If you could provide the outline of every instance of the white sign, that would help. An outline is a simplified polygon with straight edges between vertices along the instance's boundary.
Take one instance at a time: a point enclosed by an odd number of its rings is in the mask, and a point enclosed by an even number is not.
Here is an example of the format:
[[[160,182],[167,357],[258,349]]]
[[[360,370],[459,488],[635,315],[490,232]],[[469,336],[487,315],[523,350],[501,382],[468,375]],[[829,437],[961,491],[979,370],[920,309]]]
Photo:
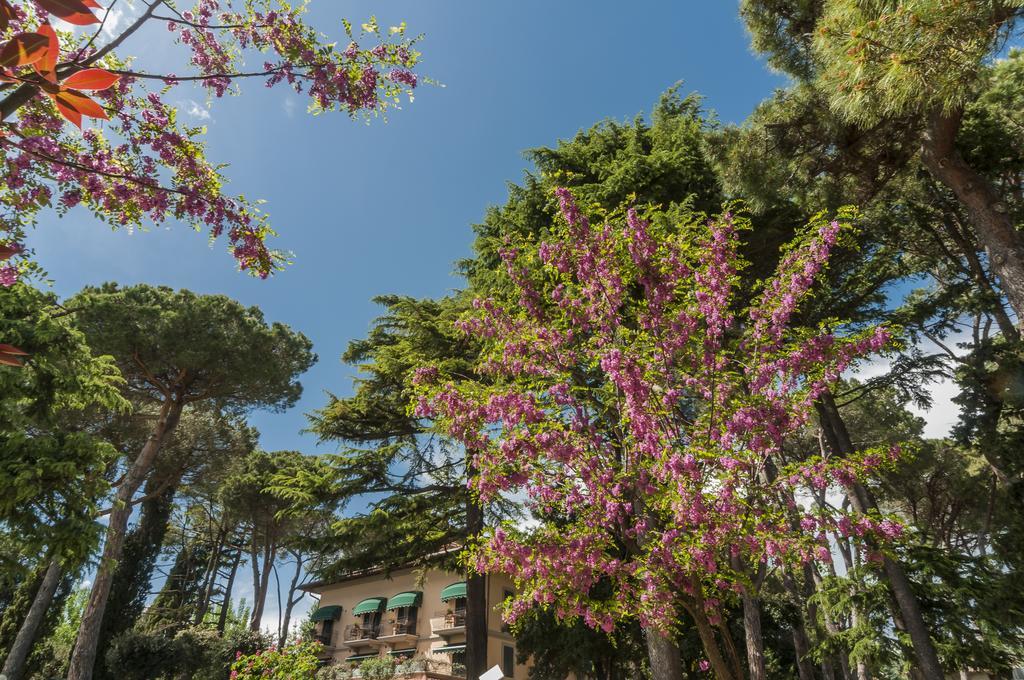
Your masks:
[[[505,677],[501,669],[498,665],[494,666],[483,674],[484,675],[479,676],[479,680],[501,680]]]

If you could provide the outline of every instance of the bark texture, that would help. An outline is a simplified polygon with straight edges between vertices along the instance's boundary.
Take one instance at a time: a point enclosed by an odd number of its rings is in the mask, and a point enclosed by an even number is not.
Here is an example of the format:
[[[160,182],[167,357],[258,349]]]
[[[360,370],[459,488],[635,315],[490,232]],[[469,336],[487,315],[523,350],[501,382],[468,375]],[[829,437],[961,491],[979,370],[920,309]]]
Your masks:
[[[164,402],[154,428],[138,456],[129,468],[115,496],[114,503],[109,515],[103,551],[90,594],[83,613],[69,667],[67,680],[92,680],[97,653],[102,620],[105,612],[114,572],[121,557],[132,507],[131,502],[134,495],[148,474],[159,451],[168,434],[176,427],[181,414],[182,404],[168,398]]]
[[[46,613],[52,602],[61,578],[62,572],[58,561],[54,559],[49,564],[29,611],[7,656],[1,673],[9,680],[22,680],[26,663]]]
[[[990,267],[997,277],[1010,305],[1017,314],[1018,324],[1024,323],[1024,235],[1016,229],[1003,202],[990,182],[967,163],[954,144],[962,121],[962,111],[935,111],[931,117],[922,142],[922,161],[934,177],[950,189],[965,209],[976,234],[977,239],[987,255]]]
[[[742,594],[743,616],[747,657],[748,674],[749,680],[766,680],[767,676],[764,655],[759,599],[746,588]]]
[[[655,630],[645,630],[644,632],[651,672],[651,680],[679,680],[682,676],[682,670],[680,654],[677,646],[671,638]]]

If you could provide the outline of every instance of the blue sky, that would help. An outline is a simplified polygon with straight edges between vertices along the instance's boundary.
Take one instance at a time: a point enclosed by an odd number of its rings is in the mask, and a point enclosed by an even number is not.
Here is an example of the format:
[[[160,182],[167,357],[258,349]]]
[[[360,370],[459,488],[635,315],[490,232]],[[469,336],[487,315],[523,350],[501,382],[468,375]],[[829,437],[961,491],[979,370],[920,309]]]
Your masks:
[[[357,24],[375,13],[384,27],[405,20],[413,33],[424,33],[422,72],[445,85],[420,87],[414,103],[368,125],[341,115],[307,116],[304,100],[284,88],[266,89],[258,81],[245,84],[242,95],[208,102],[204,92],[179,86],[171,97],[208,125],[208,154],[212,161],[229,163],[230,192],[263,199],[279,234],[277,246],[295,252],[295,264],[268,281],[257,281],[237,272],[223,242],[213,244],[181,224],[133,233],[110,230],[79,209],[62,218],[47,214],[29,240],[60,295],[70,295],[86,284],[144,282],[226,295],[262,308],[269,319],[287,323],[311,337],[321,361],[303,378],[304,396],[298,407],[284,414],[253,414],[265,448],[316,451],[316,440],[299,432],[306,424],[303,414],[326,403],[325,391],[346,394],[354,371],[337,360],[348,342],[365,334],[378,311],[370,298],[386,292],[435,297],[461,285],[451,263],[469,253],[472,226],[490,205],[504,201],[507,181],[517,181],[528,166],[520,154],[526,148],[554,143],[604,118],[627,119],[650,109],[662,91],[682,79],[684,91],[698,90],[723,121],[739,122],[782,81],[751,53],[735,2],[571,1],[470,2],[399,0],[383,2],[316,0],[311,3],[311,21],[329,35],[343,41],[340,19],[344,15]],[[130,40],[125,52],[139,55],[138,65],[186,72],[160,32]]]

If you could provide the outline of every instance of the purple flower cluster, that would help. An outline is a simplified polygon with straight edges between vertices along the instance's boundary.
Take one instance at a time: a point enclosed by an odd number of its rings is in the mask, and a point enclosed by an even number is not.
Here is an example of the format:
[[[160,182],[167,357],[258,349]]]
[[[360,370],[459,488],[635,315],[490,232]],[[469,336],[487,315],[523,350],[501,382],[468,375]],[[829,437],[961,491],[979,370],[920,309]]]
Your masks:
[[[840,460],[809,459],[788,466],[775,482],[765,475],[769,462],[777,469],[784,439],[809,420],[815,400],[858,358],[884,348],[890,337],[884,328],[846,337],[827,333],[808,336],[790,322],[825,264],[840,226],[830,222],[788,254],[759,301],[745,312],[737,305],[738,219],[727,214],[703,224],[670,230],[630,209],[621,220],[592,224],[566,189],[556,191],[563,220],[541,244],[509,244],[500,251],[516,294],[507,303],[480,299],[459,327],[486,343],[479,370],[489,375],[489,384],[449,380],[434,366],[417,371],[418,415],[433,418],[440,429],[463,444],[475,465],[470,485],[486,501],[508,492],[523,492],[537,515],[571,518],[568,523],[544,524],[528,533],[498,531],[476,555],[478,569],[511,573],[521,594],[506,613],[512,619],[539,603],[605,630],[621,617],[637,616],[645,627],[666,628],[675,620],[680,600],[690,613],[717,622],[723,600],[744,587],[735,565],[830,562],[829,533],[844,535],[846,515],[826,509],[793,522],[798,489],[819,493],[866,478],[893,456],[869,453]],[[899,537],[898,523],[856,516],[852,536]],[[587,594],[598,581],[613,584],[616,598],[595,603]]]

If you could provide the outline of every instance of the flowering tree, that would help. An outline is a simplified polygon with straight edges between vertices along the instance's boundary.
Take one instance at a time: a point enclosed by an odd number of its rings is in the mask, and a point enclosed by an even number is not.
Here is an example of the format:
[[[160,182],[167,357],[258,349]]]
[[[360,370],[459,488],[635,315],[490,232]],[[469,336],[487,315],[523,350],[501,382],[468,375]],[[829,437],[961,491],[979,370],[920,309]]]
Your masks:
[[[238,80],[260,78],[269,86],[283,84],[309,96],[312,112],[339,110],[354,116],[380,113],[399,102],[403,93],[411,95],[418,81],[412,70],[419,58],[402,25],[383,32],[374,19],[363,25],[359,39],[373,42],[361,47],[348,21],[343,23],[350,42],[340,50],[304,21],[302,4],[295,9],[282,0],[198,0],[192,11],[180,11],[172,0],[144,0],[138,13],[119,31],[113,10],[116,0],[105,10],[94,0],[0,0],[0,171],[4,185],[0,193],[0,285],[10,286],[28,263],[22,239],[42,208],[54,207],[61,213],[81,204],[114,227],[175,219],[185,221],[215,238],[225,234],[241,269],[264,278],[282,265],[283,255],[268,248],[266,238],[273,234],[264,214],[243,198],[224,194],[222,168],[206,159],[202,135],[205,129],[184,124],[167,98],[176,86],[187,82],[200,83],[215,98],[233,91]],[[131,39],[153,22],[166,24],[168,41],[183,47],[188,60],[189,75],[149,72],[122,53]],[[86,118],[110,121],[104,125],[80,130]],[[246,66],[248,55],[260,66]]]
[[[687,214],[680,222],[657,210],[617,212],[592,225],[566,189],[557,191],[563,218],[542,243],[510,243],[501,253],[513,284],[510,298],[476,300],[476,312],[459,323],[464,331],[486,339],[479,369],[487,383],[456,378],[428,365],[418,371],[418,414],[433,417],[441,430],[460,441],[472,456],[472,487],[485,501],[507,492],[524,494],[542,524],[528,532],[511,526],[495,531],[473,550],[477,570],[510,573],[518,590],[506,613],[512,621],[532,606],[551,607],[561,619],[583,618],[590,626],[611,630],[618,621],[637,616],[646,634],[655,678],[680,677],[678,654],[666,637],[684,610],[694,622],[707,655],[700,667],[728,680],[746,674],[719,615],[726,599],[743,599],[749,676],[764,677],[757,592],[766,570],[831,560],[828,532],[884,540],[900,532],[897,524],[878,516],[850,514],[825,505],[808,510],[795,500],[801,493],[851,485],[896,456],[896,451],[863,451],[843,457],[786,453],[784,440],[814,415],[814,402],[856,358],[885,347],[891,335],[883,328],[837,334],[826,325],[802,329],[793,320],[845,229],[818,215],[784,256],[774,276],[747,292],[740,287],[738,236],[747,223],[728,213],[709,221]],[[596,600],[591,593],[599,585],[614,596]]]
[[[275,680],[291,680],[297,678],[312,678],[320,665],[319,655],[323,647],[319,642],[298,640],[293,644],[277,648],[276,646],[248,655],[238,652],[230,673],[230,680],[268,679]]]

